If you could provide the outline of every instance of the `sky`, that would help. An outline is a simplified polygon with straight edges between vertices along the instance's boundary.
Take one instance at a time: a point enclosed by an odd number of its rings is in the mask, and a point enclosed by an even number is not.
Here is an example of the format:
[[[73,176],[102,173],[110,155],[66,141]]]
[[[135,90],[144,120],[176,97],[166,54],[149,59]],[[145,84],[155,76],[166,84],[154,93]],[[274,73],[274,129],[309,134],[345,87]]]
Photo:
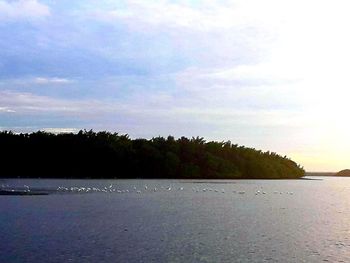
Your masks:
[[[308,171],[336,171],[350,167],[350,127],[348,102],[350,98],[350,36],[348,32],[350,3],[346,0],[205,0],[201,1],[139,0],[16,0],[8,1],[0,0],[0,130],[12,130],[16,132],[30,132],[40,130],[51,132],[75,132],[81,129],[105,130],[127,134],[134,138],[150,138],[158,136],[200,136],[208,140],[225,141],[286,155],[300,164]]]

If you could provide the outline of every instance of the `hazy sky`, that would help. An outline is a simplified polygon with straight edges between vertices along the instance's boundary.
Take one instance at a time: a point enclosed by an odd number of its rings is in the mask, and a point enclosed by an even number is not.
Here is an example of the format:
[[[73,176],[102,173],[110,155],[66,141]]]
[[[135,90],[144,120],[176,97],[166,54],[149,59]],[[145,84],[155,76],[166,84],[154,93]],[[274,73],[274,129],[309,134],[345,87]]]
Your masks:
[[[349,16],[350,2],[346,0],[294,0],[178,1],[44,0],[0,1],[0,129],[24,132],[37,130],[60,131],[75,131],[81,129],[108,130],[129,134],[133,137],[174,136],[201,136],[209,140],[230,140],[235,143],[264,150],[271,150],[290,157],[310,171],[335,171],[350,167],[350,123],[349,119],[350,81],[350,51]]]

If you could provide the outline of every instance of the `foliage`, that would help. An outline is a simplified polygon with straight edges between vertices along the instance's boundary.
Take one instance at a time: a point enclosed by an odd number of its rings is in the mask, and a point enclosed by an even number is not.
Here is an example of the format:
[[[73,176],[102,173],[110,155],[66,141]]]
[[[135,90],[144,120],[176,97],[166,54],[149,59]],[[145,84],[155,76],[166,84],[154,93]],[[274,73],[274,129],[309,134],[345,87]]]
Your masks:
[[[198,178],[216,179],[255,178],[275,179],[280,178],[298,178],[304,176],[304,169],[288,158],[269,152],[264,152],[226,142],[207,141],[199,137],[190,139],[183,137],[176,139],[171,136],[167,138],[157,137],[150,140],[142,139],[130,139],[128,135],[119,135],[118,133],[85,131],[74,134],[53,134],[40,131],[29,134],[15,134],[11,132],[0,132],[1,162],[0,177],[11,177],[74,178]]]

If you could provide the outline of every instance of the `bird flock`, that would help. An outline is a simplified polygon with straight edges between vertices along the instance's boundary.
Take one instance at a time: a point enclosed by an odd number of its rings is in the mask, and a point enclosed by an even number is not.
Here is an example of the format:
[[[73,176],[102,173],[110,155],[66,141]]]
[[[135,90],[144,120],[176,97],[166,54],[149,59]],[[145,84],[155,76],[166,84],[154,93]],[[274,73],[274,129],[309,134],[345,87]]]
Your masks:
[[[163,186],[153,187],[146,185],[140,187],[133,186],[129,189],[125,189],[116,185],[110,184],[109,186],[101,187],[65,187],[61,186],[57,188],[57,191],[62,192],[68,192],[87,193],[91,192],[112,193],[135,193],[140,194],[144,193],[161,192],[174,192],[185,191],[185,187]],[[242,195],[252,193],[256,195],[265,195],[270,193],[282,195],[282,194],[293,195],[294,193],[290,191],[282,192],[284,191],[278,191],[268,192],[261,189],[253,192],[240,190],[236,190],[228,191],[224,189],[214,188],[209,187],[205,188],[193,187],[191,188],[186,189],[196,193],[201,193],[209,192],[226,194],[224,193],[230,193]]]
[[[107,186],[97,187],[90,187],[72,186],[70,187],[60,186],[55,189],[54,192],[63,193],[116,193],[120,194],[131,193],[141,194],[144,193],[167,192],[174,192],[191,191],[195,193],[204,193],[209,192],[225,194],[225,193],[229,193],[241,195],[249,194],[262,195],[272,194],[279,195],[293,195],[294,193],[290,191],[279,191],[267,192],[261,187],[257,190],[252,191],[236,190],[232,190],[230,191],[223,189],[208,187],[204,188],[196,187],[191,187],[186,188],[181,186],[180,187],[171,185],[159,186],[151,186],[147,185],[139,186],[131,186],[129,190],[124,187],[112,184],[111,184]],[[21,188],[25,191],[30,192],[31,190],[29,186],[25,185]],[[5,185],[1,185],[1,189],[11,189],[10,185]]]
[[[1,184],[0,187],[0,191],[9,191],[13,192],[18,191],[18,190],[23,192],[30,193],[31,191],[30,187],[27,185],[23,185],[23,187],[11,187],[10,185],[6,184]]]

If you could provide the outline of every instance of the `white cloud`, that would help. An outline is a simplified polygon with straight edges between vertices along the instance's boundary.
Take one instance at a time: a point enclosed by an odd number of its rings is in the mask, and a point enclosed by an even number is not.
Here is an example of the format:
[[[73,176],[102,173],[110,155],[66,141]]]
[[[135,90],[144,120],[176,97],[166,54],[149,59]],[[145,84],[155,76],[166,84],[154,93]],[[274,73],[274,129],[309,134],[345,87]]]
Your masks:
[[[291,126],[290,121],[294,112],[287,110],[265,109],[258,110],[254,109],[240,109],[233,107],[221,106],[210,106],[205,109],[196,103],[196,98],[191,98],[192,102],[188,101],[184,104],[181,104],[181,97],[176,102],[176,98],[159,94],[149,94],[143,93],[122,102],[114,100],[95,100],[91,99],[77,100],[61,99],[35,95],[30,93],[26,93],[5,91],[0,91],[0,104],[5,106],[1,109],[13,109],[20,114],[58,114],[68,116],[79,116],[84,119],[87,119],[102,116],[112,116],[116,115],[127,116],[135,118],[157,119],[161,122],[167,119],[173,121],[181,119],[188,121],[194,121],[203,122],[209,124],[216,124],[233,123],[246,125],[271,126],[282,125]],[[295,121],[292,125],[296,125]]]
[[[65,133],[75,133],[79,131],[81,129],[73,128],[68,128],[54,127],[51,127],[47,128],[41,128],[40,130],[47,132],[56,134]]]
[[[46,17],[50,15],[50,10],[48,6],[39,2],[36,0],[20,0],[16,1],[0,1],[0,20],[6,20],[29,19],[36,19]]]
[[[0,107],[0,113],[15,113],[15,111],[11,109],[10,109],[7,107]]]
[[[64,127],[51,127],[31,126],[14,126],[8,127],[0,126],[0,131],[11,131],[15,133],[16,134],[25,133],[29,133],[39,131],[43,131],[56,134],[65,133],[76,133],[80,130],[82,130],[80,128]]]
[[[144,26],[165,27],[175,27],[189,28],[197,30],[206,31],[221,29],[229,29],[233,27],[248,26],[278,26],[280,22],[284,20],[285,13],[289,12],[288,5],[285,1],[269,0],[264,1],[254,0],[232,1],[201,1],[200,5],[192,5],[187,2],[158,1],[152,2],[150,1],[128,0],[123,8],[105,9],[91,12],[90,15],[98,20],[111,23],[121,21],[135,28]]]
[[[64,78],[59,78],[55,77],[51,78],[41,77],[38,77],[34,78],[33,82],[37,84],[66,84],[72,82],[71,80]]]
[[[298,85],[300,83],[296,80],[292,81],[282,77],[281,75],[279,79],[270,78],[268,74],[261,74],[260,70],[260,66],[250,65],[240,65],[230,68],[217,68],[207,69],[189,68],[174,75],[177,88],[187,95],[182,99],[186,101],[190,98],[196,98],[199,104],[203,107],[215,107],[231,109],[272,110],[279,110],[294,109],[299,112],[301,105],[299,96],[303,94]],[[268,73],[273,75],[273,72]]]
[[[52,86],[70,84],[75,82],[75,80],[66,78],[52,77],[22,77],[17,78],[14,78],[4,79],[0,82],[0,86],[7,87],[12,87],[12,88],[24,86],[25,87],[30,87],[40,85]]]
[[[8,108],[13,109],[20,114],[45,114],[58,113],[64,115],[72,115],[84,113],[97,113],[105,112],[108,108],[105,107],[104,104],[94,100],[88,100],[84,101],[63,99],[57,99],[45,96],[36,95],[29,93],[20,92],[4,91],[0,91],[0,105],[4,105],[4,108]],[[92,110],[96,107],[96,111]]]

